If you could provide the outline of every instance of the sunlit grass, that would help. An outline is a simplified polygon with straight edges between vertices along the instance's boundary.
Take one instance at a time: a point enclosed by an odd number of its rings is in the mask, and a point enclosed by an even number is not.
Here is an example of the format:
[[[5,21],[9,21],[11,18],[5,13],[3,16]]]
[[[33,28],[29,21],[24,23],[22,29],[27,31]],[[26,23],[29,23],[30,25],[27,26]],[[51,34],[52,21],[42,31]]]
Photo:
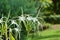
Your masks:
[[[31,35],[29,38],[30,39],[31,37],[31,40],[60,40],[60,30],[54,30],[48,29],[50,30],[47,30],[40,32],[40,35],[37,34],[33,36],[33,39]]]

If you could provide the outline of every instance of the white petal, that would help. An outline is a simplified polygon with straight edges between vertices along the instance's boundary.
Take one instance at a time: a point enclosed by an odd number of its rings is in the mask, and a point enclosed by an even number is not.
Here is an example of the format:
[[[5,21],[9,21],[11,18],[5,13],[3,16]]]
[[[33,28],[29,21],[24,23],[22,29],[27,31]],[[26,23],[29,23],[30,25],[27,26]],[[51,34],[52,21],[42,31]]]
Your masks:
[[[17,23],[13,20],[12,19],[12,24],[16,24]]]
[[[0,18],[0,23],[2,23],[3,22]]]
[[[16,31],[19,31],[17,30],[19,29],[15,28]]]
[[[27,20],[32,20],[32,18],[31,17],[27,17]]]
[[[19,20],[23,21],[24,19],[25,21],[25,17],[19,17]]]

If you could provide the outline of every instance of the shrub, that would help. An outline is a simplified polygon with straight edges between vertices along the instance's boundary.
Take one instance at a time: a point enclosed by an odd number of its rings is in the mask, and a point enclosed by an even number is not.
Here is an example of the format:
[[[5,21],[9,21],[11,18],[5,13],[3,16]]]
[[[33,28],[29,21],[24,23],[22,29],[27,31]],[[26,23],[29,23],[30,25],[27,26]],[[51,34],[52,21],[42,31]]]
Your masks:
[[[46,18],[44,18],[45,21],[49,23],[56,24],[60,24],[60,20],[59,22],[60,18],[60,15],[51,15],[47,17],[46,15]]]

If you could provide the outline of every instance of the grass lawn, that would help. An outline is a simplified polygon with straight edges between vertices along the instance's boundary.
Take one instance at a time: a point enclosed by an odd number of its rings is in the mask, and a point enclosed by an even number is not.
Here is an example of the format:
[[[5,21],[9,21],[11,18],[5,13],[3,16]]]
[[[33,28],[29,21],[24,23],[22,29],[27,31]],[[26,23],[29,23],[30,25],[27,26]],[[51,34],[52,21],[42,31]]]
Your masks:
[[[40,35],[37,34],[32,36],[33,37],[29,36],[31,37],[29,38],[33,38],[29,40],[60,40],[60,30],[59,29],[55,30],[48,29],[50,30],[47,30],[39,32]]]

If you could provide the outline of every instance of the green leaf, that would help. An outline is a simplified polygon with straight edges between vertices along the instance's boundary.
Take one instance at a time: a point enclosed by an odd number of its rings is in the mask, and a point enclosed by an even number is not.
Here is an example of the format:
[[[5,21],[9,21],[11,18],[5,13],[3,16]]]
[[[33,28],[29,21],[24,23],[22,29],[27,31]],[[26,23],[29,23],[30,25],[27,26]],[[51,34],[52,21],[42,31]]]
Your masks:
[[[15,40],[15,39],[12,34],[11,32],[10,34],[10,40]]]

